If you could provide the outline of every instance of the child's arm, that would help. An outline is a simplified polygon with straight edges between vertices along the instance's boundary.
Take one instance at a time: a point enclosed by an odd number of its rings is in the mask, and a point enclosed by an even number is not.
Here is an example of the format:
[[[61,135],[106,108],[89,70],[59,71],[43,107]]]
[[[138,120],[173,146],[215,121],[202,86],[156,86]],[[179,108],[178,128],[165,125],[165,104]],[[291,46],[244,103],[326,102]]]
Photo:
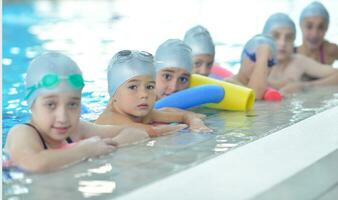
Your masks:
[[[203,119],[206,118],[206,115],[198,113],[197,113],[190,111],[177,108],[167,107],[162,108],[157,110],[168,112],[180,112],[184,114],[184,113],[196,115],[196,117]]]
[[[151,115],[151,120],[158,122],[170,123],[175,122],[187,124],[190,128],[191,130],[195,131],[212,132],[212,130],[207,127],[204,123],[203,120],[195,115],[187,113],[182,113],[178,112],[176,113],[160,111],[161,110],[153,110],[150,115]]]
[[[90,138],[79,142],[75,145],[65,149],[52,149],[44,150],[41,140],[34,129],[20,125],[13,128],[9,133],[5,149],[9,154],[12,162],[17,166],[25,170],[32,172],[47,172],[66,167],[90,157],[111,153],[115,148],[114,143],[111,139],[101,139],[97,137]]]
[[[135,128],[128,127],[124,125],[101,125],[88,122],[81,121],[79,127],[79,133],[84,135],[84,139],[85,138],[96,136],[100,136],[102,138],[111,138],[116,142],[118,146],[122,146],[145,140],[149,138],[148,135],[143,129]]]
[[[186,128],[186,126],[178,125],[165,125],[157,127],[154,127],[148,124],[146,124],[147,122],[140,123],[136,122],[133,121],[128,118],[127,117],[117,113],[110,113],[109,117],[107,114],[105,117],[100,116],[96,123],[99,124],[121,125],[131,127],[144,130],[147,132],[150,137],[156,137],[173,133],[185,128]],[[151,121],[148,122],[151,123]]]
[[[126,128],[126,126],[112,125],[101,125],[89,122],[81,121],[80,120],[78,131],[80,136],[82,136],[82,138],[81,139],[95,136],[99,136],[102,138],[112,138],[118,135],[121,131],[122,130]]]
[[[307,75],[318,78],[317,80],[311,81],[306,81],[304,84],[305,87],[309,87],[325,85],[334,85],[338,84],[338,69],[333,68],[329,65],[325,65],[317,62],[312,59],[302,56],[301,63],[303,66],[305,70],[304,70]]]
[[[267,84],[269,71],[268,68],[268,60],[272,50],[269,46],[264,44],[257,47],[256,51],[256,55],[257,59],[252,73],[247,86],[248,87],[254,90],[256,94],[256,99],[262,99],[267,88],[268,82]]]

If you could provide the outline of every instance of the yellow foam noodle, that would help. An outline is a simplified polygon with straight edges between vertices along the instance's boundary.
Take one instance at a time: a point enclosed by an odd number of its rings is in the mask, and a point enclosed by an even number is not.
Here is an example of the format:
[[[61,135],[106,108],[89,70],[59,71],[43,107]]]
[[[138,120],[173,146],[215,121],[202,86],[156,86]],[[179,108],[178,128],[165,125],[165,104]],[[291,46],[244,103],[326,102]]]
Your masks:
[[[225,94],[223,100],[218,103],[215,103],[205,104],[206,107],[217,109],[237,111],[244,111],[251,110],[253,107],[255,99],[255,94],[253,90],[249,88],[237,85],[223,81],[196,74],[192,74],[191,76],[190,83],[190,87],[192,87],[207,84],[213,84],[221,86],[224,88]]]

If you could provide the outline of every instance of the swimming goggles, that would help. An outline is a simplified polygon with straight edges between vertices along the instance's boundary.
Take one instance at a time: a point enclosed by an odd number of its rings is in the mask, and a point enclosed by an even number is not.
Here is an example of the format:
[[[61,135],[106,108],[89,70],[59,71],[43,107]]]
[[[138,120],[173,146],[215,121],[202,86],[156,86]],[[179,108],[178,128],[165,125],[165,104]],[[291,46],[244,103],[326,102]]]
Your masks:
[[[84,82],[83,78],[81,74],[70,74],[66,76],[60,76],[56,74],[45,74],[42,79],[36,84],[27,88],[28,92],[25,98],[26,99],[27,99],[31,96],[34,91],[40,88],[44,88],[51,89],[55,88],[61,81],[62,80],[67,80],[68,84],[74,88],[76,89],[80,89],[84,87]]]
[[[244,52],[247,57],[253,62],[256,62],[256,54],[254,53],[250,53],[245,49],[244,48]],[[272,60],[268,60],[268,67],[270,68],[276,64],[276,63],[275,59],[270,59]]]
[[[137,51],[125,50],[121,50],[123,51],[119,51],[116,56],[116,62],[117,62],[121,63],[131,59],[134,57],[136,57],[140,59],[141,60],[148,62],[152,62],[153,60],[153,55],[145,51]]]

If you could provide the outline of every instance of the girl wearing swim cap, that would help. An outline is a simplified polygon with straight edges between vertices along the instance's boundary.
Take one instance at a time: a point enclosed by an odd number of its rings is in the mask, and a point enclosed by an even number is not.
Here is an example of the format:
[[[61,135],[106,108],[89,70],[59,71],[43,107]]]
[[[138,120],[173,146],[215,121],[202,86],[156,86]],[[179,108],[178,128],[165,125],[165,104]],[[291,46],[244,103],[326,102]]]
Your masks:
[[[156,77],[156,92],[157,100],[170,95],[174,93],[188,88],[190,83],[190,76],[192,72],[192,57],[191,48],[186,44],[182,41],[178,39],[168,39],[157,48],[154,59],[155,63]],[[206,116],[204,115],[185,110],[174,108],[170,108],[161,108],[162,111],[176,112],[180,112],[194,114],[200,118],[204,118]]]
[[[193,27],[186,32],[184,37],[184,41],[187,45],[191,47],[192,51],[193,61],[193,68],[192,72],[206,76],[209,76],[212,67],[214,62],[215,54],[215,46],[209,32],[205,27],[199,25],[194,27]]]
[[[81,92],[84,85],[82,74],[76,63],[68,57],[62,54],[55,52],[50,52],[37,57],[31,62],[27,70],[26,83],[27,92],[26,99],[32,115],[31,119],[28,123],[17,125],[10,130],[7,139],[5,150],[9,155],[13,164],[25,170],[33,172],[45,172],[60,169],[85,159],[101,155],[108,154],[115,150],[118,145],[134,142],[148,138],[147,134],[141,130],[116,126],[101,126],[91,123],[80,121]],[[135,137],[129,137],[132,133]]]
[[[108,83],[108,91],[110,95],[110,100],[106,108],[96,121],[99,124],[121,124],[145,129],[151,137],[172,133],[182,129],[186,127],[186,125],[166,125],[158,127],[154,127],[149,124],[158,123],[169,123],[173,122],[184,123],[190,126],[191,129],[196,130],[209,130],[204,124],[202,120],[193,115],[177,113],[171,113],[152,109],[156,99],[155,84],[155,73],[153,57],[150,53],[142,51],[123,50],[115,54],[109,63],[107,75]]]
[[[192,59],[191,48],[182,41],[178,39],[169,39],[160,45],[157,50],[154,57],[155,61],[156,79],[156,94],[158,99],[162,98],[178,91],[180,91],[189,87],[190,76],[192,71]]]
[[[238,74],[231,77],[225,79],[225,81],[244,86],[248,87],[254,90],[256,94],[256,99],[262,99],[266,90],[268,86],[268,76],[272,68],[276,63],[275,59],[276,55],[276,46],[274,40],[270,36],[259,34],[250,39],[245,45],[242,52],[241,59],[241,66],[239,70]]]
[[[319,2],[314,1],[310,4],[304,8],[301,14],[300,19],[300,25],[302,33],[303,38],[303,42],[301,46],[295,48],[295,52],[304,55],[313,59],[323,64],[327,64],[332,65],[334,61],[338,59],[338,48],[337,44],[331,43],[324,38],[329,26],[329,14],[326,8]]]
[[[322,64],[312,59],[302,55],[293,53],[294,42],[296,34],[296,30],[294,22],[285,14],[281,13],[277,13],[270,16],[266,22],[262,33],[272,36],[276,42],[277,49],[276,58],[277,62],[276,66],[272,68],[268,81],[270,86],[280,90],[284,95],[290,93],[308,88],[308,87],[337,84],[338,82],[338,69],[333,69],[331,66]],[[305,75],[317,78],[317,80],[307,81],[301,80]]]

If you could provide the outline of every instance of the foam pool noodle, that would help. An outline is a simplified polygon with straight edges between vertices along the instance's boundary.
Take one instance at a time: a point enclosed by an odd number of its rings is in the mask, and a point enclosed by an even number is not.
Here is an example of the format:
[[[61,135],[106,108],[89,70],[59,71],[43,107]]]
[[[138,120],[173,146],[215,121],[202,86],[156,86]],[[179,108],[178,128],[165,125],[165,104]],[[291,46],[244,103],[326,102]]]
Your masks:
[[[224,97],[225,95],[223,87],[216,85],[210,85],[206,84],[208,85],[202,85],[185,89],[178,92],[172,94],[159,100],[155,103],[155,109],[158,109],[166,107],[170,107],[183,109],[187,109],[207,103],[217,103],[221,101]]]
[[[221,86],[224,88],[225,93],[225,97],[218,103],[211,103],[204,105],[207,107],[217,109],[226,110],[241,111],[245,111],[253,109],[253,107],[255,99],[255,94],[253,90],[249,88],[233,84],[223,81],[214,79],[200,75],[196,74],[192,74],[191,76],[190,83],[190,87],[191,87],[208,84],[212,84],[216,85]]]

